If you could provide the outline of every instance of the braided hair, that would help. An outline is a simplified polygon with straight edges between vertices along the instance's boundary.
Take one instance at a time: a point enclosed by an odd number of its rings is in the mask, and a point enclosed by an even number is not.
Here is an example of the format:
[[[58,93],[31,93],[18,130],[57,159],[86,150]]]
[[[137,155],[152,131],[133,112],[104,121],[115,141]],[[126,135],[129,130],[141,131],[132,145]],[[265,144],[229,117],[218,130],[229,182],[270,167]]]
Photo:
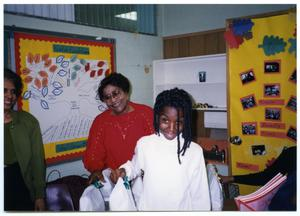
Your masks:
[[[183,129],[182,134],[184,141],[182,148],[180,148],[180,142],[179,121],[177,124],[177,139],[178,143],[177,148],[177,152],[179,164],[181,164],[180,155],[184,157],[187,147],[188,149],[192,140],[191,124],[192,108],[192,102],[189,94],[185,91],[177,88],[172,89],[163,91],[156,97],[154,108],[154,127],[155,133],[159,135],[159,118],[160,114],[164,108],[164,107],[169,106],[177,109],[178,118],[179,120],[179,111],[182,110],[184,117]]]

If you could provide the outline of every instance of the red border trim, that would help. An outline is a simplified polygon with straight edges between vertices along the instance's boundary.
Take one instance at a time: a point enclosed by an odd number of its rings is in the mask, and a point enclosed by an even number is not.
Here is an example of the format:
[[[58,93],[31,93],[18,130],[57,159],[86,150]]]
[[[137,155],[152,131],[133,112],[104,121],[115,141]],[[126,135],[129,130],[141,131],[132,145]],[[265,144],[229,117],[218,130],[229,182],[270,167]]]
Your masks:
[[[67,154],[60,156],[49,158],[46,159],[46,164],[49,165],[54,165],[60,163],[62,163],[81,158],[83,155],[84,151],[80,151],[82,152],[70,153],[72,154]]]

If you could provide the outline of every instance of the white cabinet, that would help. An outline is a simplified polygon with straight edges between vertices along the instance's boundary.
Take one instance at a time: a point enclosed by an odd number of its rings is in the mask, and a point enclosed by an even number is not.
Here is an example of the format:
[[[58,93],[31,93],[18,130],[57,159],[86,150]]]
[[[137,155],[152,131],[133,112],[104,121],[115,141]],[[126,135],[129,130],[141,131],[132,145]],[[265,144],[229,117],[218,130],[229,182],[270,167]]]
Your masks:
[[[207,128],[213,128],[226,129],[227,127],[227,112],[223,110],[209,110],[204,112],[204,127]]]
[[[220,115],[223,117],[219,118],[207,118],[205,123],[210,127],[211,125],[215,128],[226,128],[227,124],[227,116],[226,112],[227,108],[226,70],[226,54],[219,54],[215,55],[211,55],[191,57],[159,60],[155,60],[153,63],[153,78],[154,100],[159,93],[164,90],[176,87],[186,90],[193,98],[195,103],[206,103],[215,107],[207,109],[207,112],[214,111],[214,112],[207,115]],[[200,82],[200,74],[205,73],[205,82]],[[210,119],[214,120],[210,123]]]

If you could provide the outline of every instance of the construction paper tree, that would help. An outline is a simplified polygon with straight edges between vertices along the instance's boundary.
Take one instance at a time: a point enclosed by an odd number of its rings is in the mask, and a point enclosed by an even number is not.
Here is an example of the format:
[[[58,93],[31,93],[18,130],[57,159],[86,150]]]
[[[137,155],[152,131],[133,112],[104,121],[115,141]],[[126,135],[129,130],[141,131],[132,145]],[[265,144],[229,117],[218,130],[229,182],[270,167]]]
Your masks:
[[[224,34],[225,41],[226,41],[229,47],[229,48],[233,49],[231,48],[238,48],[243,42],[243,37],[234,35],[233,30],[232,32],[232,28],[229,28]]]
[[[286,51],[285,50],[285,46],[288,44],[282,39],[284,38],[280,38],[277,36],[270,35],[272,36],[264,36],[263,43],[263,44],[258,45],[259,48],[263,48],[265,55],[270,56],[270,55],[274,55],[278,53]]]
[[[290,52],[288,53],[293,53],[293,51],[296,57],[296,39],[295,38],[291,38],[288,40],[290,44],[290,47],[288,51]]]
[[[254,24],[251,20],[252,19],[235,19],[237,20],[233,20],[232,26],[234,34],[239,36],[243,36],[248,34],[249,31],[250,33]]]

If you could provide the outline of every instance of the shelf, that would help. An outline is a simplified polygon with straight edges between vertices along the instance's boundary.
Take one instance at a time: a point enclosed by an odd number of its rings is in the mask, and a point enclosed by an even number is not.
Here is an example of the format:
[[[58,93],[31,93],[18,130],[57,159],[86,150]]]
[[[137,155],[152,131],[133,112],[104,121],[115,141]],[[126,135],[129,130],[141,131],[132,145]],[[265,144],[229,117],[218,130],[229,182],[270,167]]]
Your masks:
[[[227,107],[217,107],[215,108],[193,108],[193,110],[206,111],[216,111],[227,112]]]
[[[195,127],[197,132],[201,128],[216,128],[227,129],[227,97],[226,54],[222,54],[218,55],[200,56],[190,58],[180,58],[169,60],[159,60],[153,62],[153,99],[155,99],[159,93],[165,90],[171,89],[176,87],[180,89],[184,89],[191,97],[194,104],[209,104],[213,108],[194,108],[193,111],[202,111],[200,112],[194,112],[194,116],[203,116],[202,119],[203,124],[196,123]],[[200,82],[199,74],[205,73],[205,82]]]
[[[160,87],[161,86],[172,86],[176,85],[185,86],[198,86],[219,85],[226,85],[226,82],[199,82],[183,83],[185,82],[181,83],[179,80],[177,83],[168,83],[168,82],[156,84],[156,86]]]
[[[214,107],[227,107],[226,92],[226,83],[212,83],[208,84],[177,84],[154,85],[154,98],[156,98],[157,94],[164,90],[170,89],[176,87],[183,89],[189,93],[192,97],[194,102],[197,103],[202,103],[202,104],[206,103],[213,106]]]
[[[204,114],[204,127],[207,128],[212,128],[227,129],[227,115],[226,111],[215,111],[211,112],[209,111],[205,111]]]

